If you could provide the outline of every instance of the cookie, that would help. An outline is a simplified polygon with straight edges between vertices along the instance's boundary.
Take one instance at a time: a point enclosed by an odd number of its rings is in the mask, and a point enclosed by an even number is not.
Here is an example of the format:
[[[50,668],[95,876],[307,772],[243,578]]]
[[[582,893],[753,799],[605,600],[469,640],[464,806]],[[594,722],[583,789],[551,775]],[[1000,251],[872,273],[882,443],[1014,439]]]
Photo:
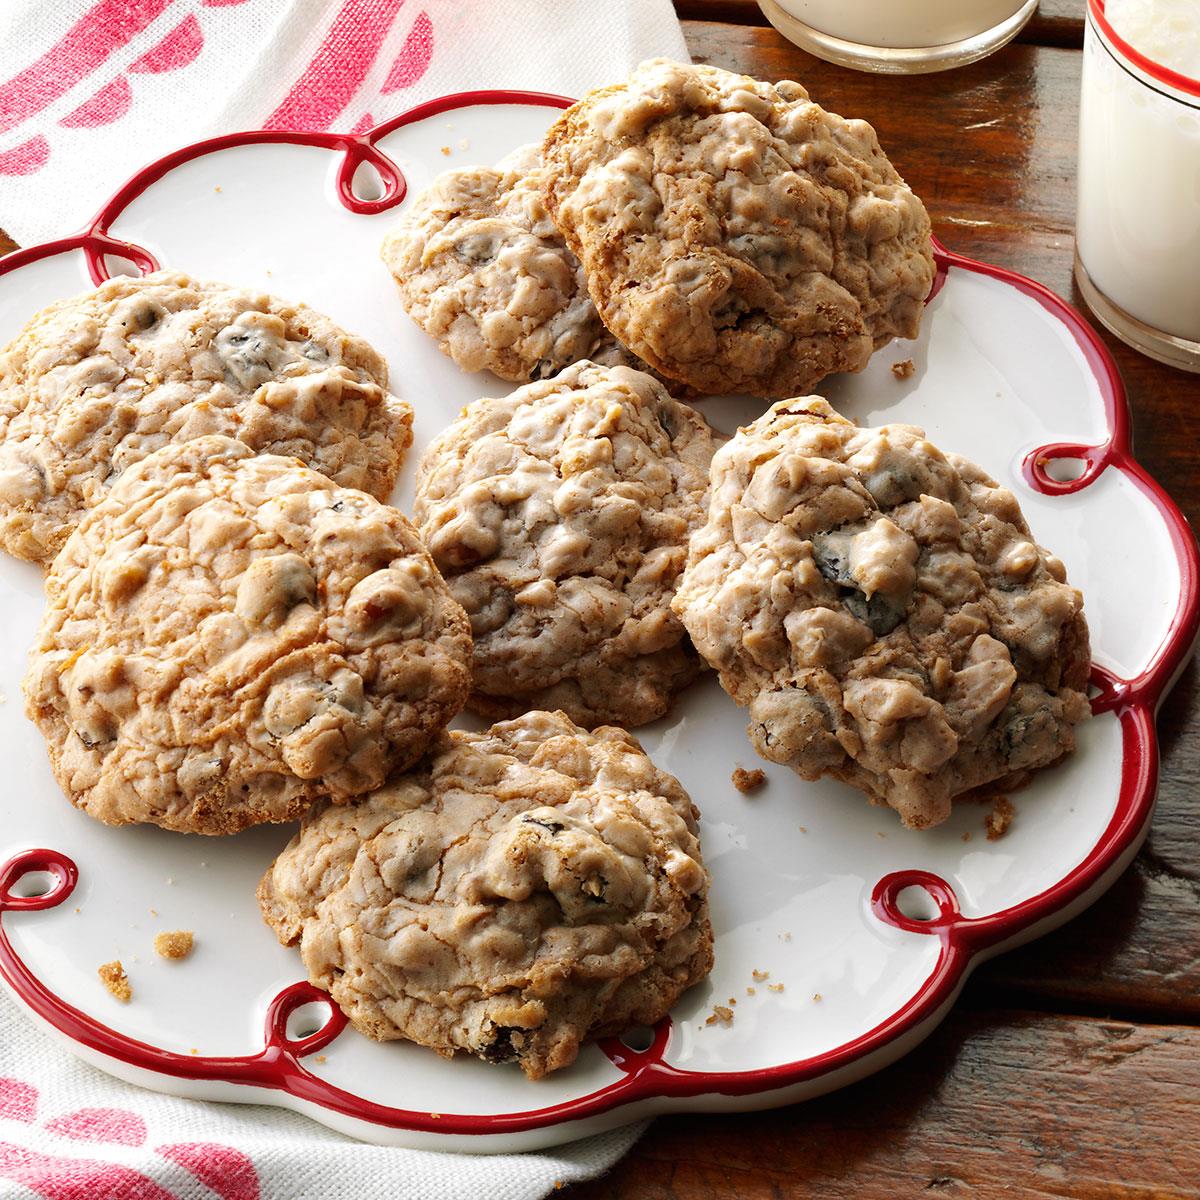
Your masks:
[[[657,1022],[712,967],[712,937],[695,810],[680,783],[654,766],[629,733],[610,727],[586,733],[560,713],[534,712],[481,733],[445,732],[421,765],[351,806],[318,806],[266,874],[258,890],[264,917],[285,945],[297,942],[311,982],[327,991],[358,1029],[376,1040],[409,1039],[449,1056],[462,1051],[492,1062],[516,1061],[533,1080],[573,1062],[583,1040]]]
[[[691,539],[688,563],[674,602],[695,644],[735,701],[749,709],[751,739],[763,758],[790,766],[808,780],[830,775],[861,789],[876,803],[891,805],[909,828],[935,826],[950,814],[952,797],[987,785],[991,791],[1015,788],[1074,749],[1074,726],[1088,716],[1089,639],[1080,593],[1067,584],[1061,561],[1035,543],[1012,493],[967,460],[938,451],[918,428],[901,424],[861,429],[838,416],[823,399],[812,397],[780,402],[719,450],[713,461],[709,522]]]
[[[548,211],[582,266],[601,319],[625,346],[663,374],[703,393],[740,392],[777,397],[803,393],[832,372],[862,370],[874,350],[894,337],[915,337],[933,277],[929,219],[923,206],[890,164],[869,124],[825,112],[794,82],[768,84],[720,69],[658,59],[640,65],[627,82],[590,92],[551,127],[543,144],[543,188]]]
[[[465,371],[489,370],[503,379],[520,383],[550,378],[563,368],[583,359],[646,370],[646,365],[620,345],[604,325],[591,301],[581,267],[545,211],[540,150],[536,144],[519,148],[494,168],[475,166],[447,171],[413,201],[383,242],[382,258],[395,280],[405,312]]]
[[[684,563],[689,532],[701,524],[713,443],[710,428],[694,410],[670,398],[659,384],[645,374],[583,362],[567,368],[553,380],[526,385],[505,397],[479,399],[428,447],[418,468],[414,517],[435,561],[471,619],[474,642],[472,707],[492,718],[512,716],[532,708],[562,709],[583,726],[612,723],[635,727],[665,713],[673,693],[696,676],[701,666],[669,604]]]
[[[24,685],[27,712],[45,736],[54,773],[69,799],[89,815],[109,824],[149,822],[174,830],[223,835],[260,822],[294,819],[321,796],[341,801],[379,786],[389,771],[411,765],[464,702],[469,685],[470,629],[407,518],[364,493],[341,487],[293,459],[256,454],[239,441],[213,436],[168,445],[126,470],[103,501],[84,516],[46,576],[47,608]]]
[[[255,450],[298,457],[342,486],[363,489],[383,500],[389,496],[411,437],[412,408],[387,393],[387,365],[376,351],[317,312],[257,292],[197,281],[179,272],[162,271],[141,278],[117,277],[90,292],[53,304],[33,318],[0,355],[0,547],[19,557],[44,563],[53,558],[83,513],[104,497],[124,471],[161,446],[209,434],[233,435]]]

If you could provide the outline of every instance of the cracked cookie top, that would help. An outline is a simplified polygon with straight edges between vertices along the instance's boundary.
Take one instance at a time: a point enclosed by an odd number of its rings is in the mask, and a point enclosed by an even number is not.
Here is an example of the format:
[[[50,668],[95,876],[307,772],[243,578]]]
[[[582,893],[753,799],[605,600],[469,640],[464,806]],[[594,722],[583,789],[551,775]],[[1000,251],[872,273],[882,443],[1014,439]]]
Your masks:
[[[760,754],[811,779],[826,775],[843,779],[897,810],[906,825],[925,828],[947,818],[953,796],[984,785],[1011,789],[1074,748],[1073,726],[1088,715],[1089,642],[1080,593],[1066,583],[1062,562],[1034,542],[1013,494],[965,459],[939,451],[912,425],[857,428],[817,396],[780,402],[716,452],[708,521],[691,539],[688,563],[674,602],[697,648],[738,703],[749,708],[750,736]]]
[[[364,493],[340,487],[294,459],[255,454],[241,442],[218,436],[170,444],[124,472],[105,500],[85,515],[46,576],[47,608],[24,685],[27,710],[46,738],[55,775],[73,803],[106,824],[149,822],[180,831],[225,834],[259,822],[293,819],[320,796],[343,800],[381,785],[389,770],[412,764],[464,702],[469,684],[469,626],[406,517]]]
[[[521,146],[493,168],[475,166],[446,171],[412,201],[383,242],[382,259],[395,279],[405,311],[463,370],[487,370],[519,384],[551,377],[561,369],[583,359],[644,369],[645,365],[618,343],[601,321],[589,295],[580,263],[567,247],[545,209],[539,145]]]
[[[720,69],[656,59],[640,65],[627,82],[594,90],[552,125],[543,144],[543,186],[548,211],[585,271],[591,295],[605,324],[623,344],[657,370],[703,393],[739,392],[778,397],[802,393],[831,372],[862,370],[874,349],[896,336],[915,337],[933,277],[929,216],[883,153],[871,125],[824,111],[793,81],[770,84]]]
[[[261,881],[259,897],[265,918],[285,945],[297,942],[312,982],[327,990],[359,1030],[376,1039],[407,1038],[448,1055],[461,1050],[493,1062],[516,1061],[531,1079],[572,1063],[584,1039],[660,1021],[683,991],[712,969],[712,942],[695,809],[678,781],[656,768],[630,734],[610,726],[587,733],[559,713],[533,712],[480,733],[445,732],[419,766],[350,806],[316,808]]]
[[[141,278],[116,277],[90,292],[51,305],[34,317],[0,355],[0,546],[16,556],[44,563],[53,558],[84,511],[102,499],[125,470],[164,445],[212,433],[236,437],[257,451],[295,456],[343,486],[363,489],[383,500],[390,494],[411,436],[412,408],[388,394],[386,362],[366,342],[345,332],[320,313],[258,292],[198,281],[178,272],[161,271]]]
[[[472,706],[494,718],[536,708],[560,708],[586,727],[611,722],[633,727],[665,713],[674,692],[693,678],[701,666],[669,604],[685,558],[688,533],[701,523],[713,442],[708,425],[693,409],[670,398],[659,384],[643,373],[582,362],[565,369],[555,379],[525,386],[505,397],[479,399],[428,447],[419,465],[414,517],[452,592],[471,618],[474,646]]]

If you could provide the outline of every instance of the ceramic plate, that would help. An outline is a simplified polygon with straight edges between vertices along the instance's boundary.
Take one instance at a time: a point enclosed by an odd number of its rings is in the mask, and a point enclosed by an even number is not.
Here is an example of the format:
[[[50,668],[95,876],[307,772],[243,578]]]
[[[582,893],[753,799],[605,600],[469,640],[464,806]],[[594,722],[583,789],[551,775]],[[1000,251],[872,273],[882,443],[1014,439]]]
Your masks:
[[[942,828],[917,834],[837,782],[812,784],[767,764],[768,786],[746,798],[729,781],[735,764],[756,765],[742,715],[711,677],[688,691],[670,717],[639,732],[654,761],[681,778],[702,810],[702,847],[711,871],[717,966],[658,1029],[585,1048],[574,1066],[531,1084],[517,1070],[361,1037],[306,983],[297,953],[280,947],[257,914],[254,885],[293,830],[275,826],[220,840],[96,824],[65,802],[52,779],[42,741],[22,713],[19,684],[43,604],[38,570],[5,558],[0,563],[0,746],[6,775],[0,809],[0,974],[18,999],[83,1057],[125,1079],[190,1097],[281,1104],[364,1140],[488,1152],[545,1146],[660,1112],[760,1108],[808,1098],[868,1075],[916,1045],[946,1012],[974,963],[1060,924],[1096,898],[1134,856],[1151,814],[1157,777],[1153,710],[1190,651],[1197,626],[1196,544],[1176,508],[1130,458],[1127,412],[1113,364],[1081,318],[1039,285],[938,249],[939,279],[918,341],[885,347],[862,374],[828,381],[828,398],[855,420],[917,422],[941,445],[971,457],[1017,493],[1037,537],[1059,554],[1085,596],[1096,658],[1094,718],[1081,729],[1079,753],[1015,797],[1016,819],[1001,840],[986,840],[981,805],[963,802]],[[388,355],[395,389],[416,407],[416,448],[395,500],[408,508],[414,455],[471,399],[508,390],[496,377],[465,375],[404,317],[377,249],[403,198],[450,165],[492,160],[541,133],[563,102],[552,97],[490,92],[436,101],[361,136],[244,134],[189,148],[148,168],[122,189],[84,234],[0,261],[0,341],[6,341],[36,309],[118,269],[117,256],[144,268],[158,263],[311,303]],[[763,402],[732,398],[702,402],[705,415],[726,432],[758,415]],[[182,964],[155,957],[154,932],[192,928],[198,949]],[[118,957],[126,964],[136,998],[121,1006],[101,987],[96,967]],[[889,366],[911,357],[916,371],[901,381]],[[732,1008],[732,1023],[708,1022],[716,1004]]]

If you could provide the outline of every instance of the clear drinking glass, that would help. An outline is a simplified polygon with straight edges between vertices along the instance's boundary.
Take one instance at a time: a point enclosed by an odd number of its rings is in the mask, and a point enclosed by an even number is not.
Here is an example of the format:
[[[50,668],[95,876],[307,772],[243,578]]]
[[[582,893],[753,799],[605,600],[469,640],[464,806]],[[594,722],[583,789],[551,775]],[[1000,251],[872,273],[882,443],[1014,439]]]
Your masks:
[[[946,69],[972,62],[1002,47],[1020,31],[1036,10],[1038,0],[758,0],[759,6],[772,25],[793,43],[821,58],[845,66],[880,73],[921,73]]]
[[[1200,373],[1200,80],[1167,68],[1137,50],[1115,31],[1105,11],[1105,0],[1088,0],[1081,95],[1075,273],[1079,288],[1096,317],[1117,336],[1154,359]]]

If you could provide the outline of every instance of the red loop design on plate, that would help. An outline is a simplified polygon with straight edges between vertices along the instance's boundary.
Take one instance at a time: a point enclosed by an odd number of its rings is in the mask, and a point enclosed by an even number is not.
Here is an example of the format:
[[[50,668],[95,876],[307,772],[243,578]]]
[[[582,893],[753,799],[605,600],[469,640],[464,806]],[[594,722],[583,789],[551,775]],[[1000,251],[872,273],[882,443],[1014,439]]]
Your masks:
[[[890,873],[883,877],[874,887],[871,900],[872,910],[880,920],[902,930],[924,934],[949,932],[962,919],[956,894],[945,880],[933,873],[923,870],[912,869]],[[900,894],[911,887],[919,888],[932,898],[938,910],[938,916],[926,919],[912,917],[903,912],[899,904]]]
[[[1130,685],[1107,669],[1093,663],[1091,667],[1090,684],[1098,692],[1090,701],[1092,714],[1097,715],[1109,712],[1119,712],[1130,701]]]
[[[392,160],[378,150],[366,138],[357,138],[346,147],[337,177],[337,189],[341,202],[347,209],[360,215],[367,215],[381,212],[402,202],[407,192],[407,182],[402,173]],[[385,185],[381,196],[371,199],[360,198],[353,190],[354,176],[360,166],[365,163],[373,166]]]
[[[268,1007],[265,1023],[265,1044],[285,1050],[298,1058],[324,1048],[340,1034],[348,1022],[341,1009],[331,1001],[327,993],[306,981],[291,985],[276,996]],[[319,1004],[326,1010],[324,1019],[317,1030],[300,1038],[292,1038],[286,1029],[293,1013],[308,1004]]]
[[[58,906],[71,895],[78,881],[78,870],[74,862],[66,856],[50,849],[31,849],[15,856],[0,869],[0,913],[11,911],[39,911]],[[55,879],[54,884],[43,894],[23,896],[14,893],[13,889],[23,876],[41,873],[49,874]]]
[[[636,1102],[712,1094],[742,1096],[784,1088],[849,1068],[865,1056],[879,1053],[903,1034],[926,1031],[953,1000],[977,951],[1014,940],[1108,882],[1132,855],[1153,805],[1158,764],[1153,715],[1159,701],[1191,652],[1200,622],[1200,563],[1194,537],[1176,506],[1131,457],[1128,408],[1115,365],[1098,336],[1078,314],[1047,288],[1014,273],[955,254],[933,239],[936,270],[932,300],[955,269],[998,279],[1039,304],[1070,331],[1102,396],[1110,437],[1101,447],[1059,442],[1036,450],[1025,478],[1051,496],[1078,491],[1108,467],[1121,471],[1158,511],[1169,532],[1181,580],[1179,603],[1168,635],[1140,676],[1126,681],[1096,667],[1094,711],[1116,713],[1124,742],[1119,802],[1106,830],[1083,861],[1047,890],[998,913],[974,919],[962,916],[949,883],[926,872],[900,872],[882,879],[871,902],[878,918],[897,927],[938,934],[943,943],[937,964],[922,987],[897,1011],[857,1038],[809,1059],[756,1070],[693,1073],[665,1062],[673,1031],[669,1019],[659,1024],[646,1051],[631,1050],[617,1039],[606,1039],[601,1047],[620,1072],[618,1080],[584,1096],[533,1110],[500,1114],[438,1114],[391,1108],[345,1091],[309,1072],[300,1060],[339,1036],[347,1020],[320,990],[307,983],[291,984],[268,1005],[264,1048],[252,1056],[226,1058],[180,1055],[128,1038],[68,1004],[41,983],[15,953],[1,919],[6,913],[51,908],[72,893],[78,876],[74,863],[54,850],[28,850],[0,868],[0,974],[33,1011],[80,1045],[134,1067],[178,1078],[210,1080],[286,1092],[296,1099],[367,1123],[444,1134],[514,1133],[594,1116]],[[442,112],[477,105],[522,104],[563,108],[572,101],[542,92],[466,92],[430,101],[362,133],[339,134],[263,131],[228,135],[185,147],[149,165],[120,188],[82,233],[0,258],[0,277],[55,254],[81,251],[96,283],[106,278],[105,255],[125,257],[144,271],[159,267],[150,251],[109,235],[112,224],[138,195],[177,166],[228,147],[281,142],[322,147],[342,155],[335,178],[339,201],[355,213],[377,213],[402,201],[406,186],[402,173],[375,144],[398,128]],[[913,922],[895,907],[899,891],[916,883],[938,902],[939,914],[932,922]],[[330,1004],[322,1027],[304,1038],[288,1038],[288,1018],[299,1008],[314,1001]],[[16,897],[11,889],[23,873],[48,870],[59,884],[43,897]],[[371,164],[384,182],[383,196],[362,200],[352,192],[354,173],[363,161]],[[1084,476],[1064,484],[1045,474],[1045,460],[1077,456],[1085,461]]]
[[[1022,463],[1022,472],[1028,484],[1035,490],[1047,495],[1067,495],[1080,491],[1095,481],[1109,465],[1112,455],[1111,444],[1094,446],[1072,443],[1052,443],[1030,451]],[[1049,471],[1053,463],[1061,460],[1078,460],[1083,464],[1081,472],[1072,477],[1057,480]]]
[[[668,1015],[653,1028],[650,1044],[642,1050],[632,1048],[620,1037],[600,1039],[599,1046],[612,1063],[627,1075],[635,1075],[645,1070],[648,1066],[661,1062],[669,1044],[672,1027],[672,1019]]]

